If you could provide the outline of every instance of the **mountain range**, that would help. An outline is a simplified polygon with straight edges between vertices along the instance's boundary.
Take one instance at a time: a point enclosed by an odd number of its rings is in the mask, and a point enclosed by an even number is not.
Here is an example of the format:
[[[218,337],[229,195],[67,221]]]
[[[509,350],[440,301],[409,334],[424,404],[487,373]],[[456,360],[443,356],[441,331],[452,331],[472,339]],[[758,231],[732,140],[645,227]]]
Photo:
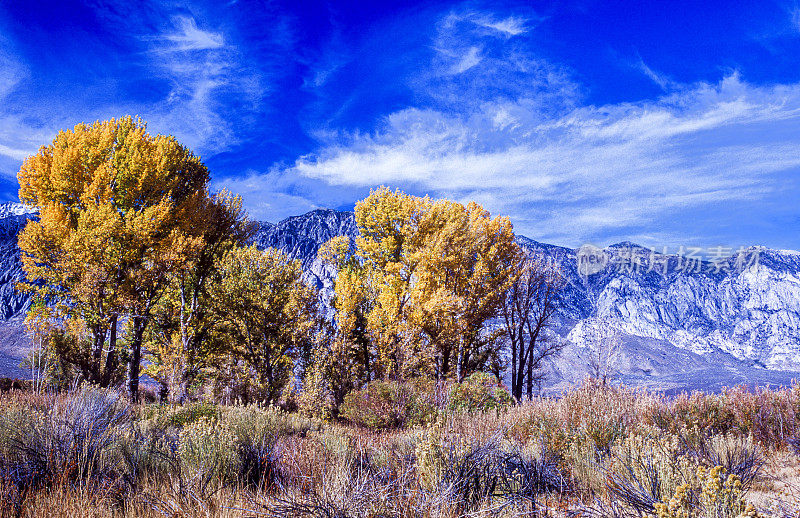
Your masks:
[[[559,302],[559,309],[548,338],[565,342],[563,353],[549,364],[545,391],[558,392],[583,379],[589,372],[592,359],[601,362],[613,379],[670,392],[695,389],[713,390],[739,383],[754,385],[788,385],[794,377],[800,378],[800,252],[754,247],[736,251],[717,249],[701,255],[697,249],[679,250],[671,254],[657,252],[626,241],[603,248],[589,246],[573,249],[541,243],[519,235],[518,245],[556,265],[565,279]],[[345,235],[355,238],[358,232],[353,213],[322,209],[273,223],[260,223],[253,241],[260,248],[273,247],[302,262],[306,281],[318,287],[325,303],[331,296],[336,273],[316,259],[317,247],[334,236]],[[32,214],[18,203],[0,204],[0,375],[24,376],[18,365],[29,344],[21,323],[30,301],[15,289],[16,283],[24,277],[15,238]]]

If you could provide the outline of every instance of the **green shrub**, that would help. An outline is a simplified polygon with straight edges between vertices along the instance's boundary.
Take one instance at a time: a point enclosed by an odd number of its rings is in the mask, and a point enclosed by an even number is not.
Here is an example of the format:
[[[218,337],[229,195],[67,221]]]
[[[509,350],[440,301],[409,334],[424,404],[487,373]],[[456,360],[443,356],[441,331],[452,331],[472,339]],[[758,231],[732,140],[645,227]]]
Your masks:
[[[228,425],[206,417],[202,417],[197,420],[184,426],[180,432],[179,439],[179,453],[182,463],[193,473],[208,474],[222,481],[232,480],[239,471],[239,460],[236,450],[236,437]]]
[[[184,467],[188,468],[189,473],[200,474],[223,483],[242,484],[252,487],[273,488],[281,481],[276,445],[281,437],[296,435],[302,436],[311,430],[319,430],[319,423],[298,415],[285,412],[275,407],[261,408],[254,406],[224,408],[218,417],[209,418],[204,416],[184,426],[179,433],[179,454]]]
[[[220,411],[217,405],[203,402],[197,402],[169,409],[161,418],[160,423],[163,427],[170,426],[181,428],[197,422],[201,419],[215,420],[220,417]]]
[[[492,375],[480,372],[476,372],[460,383],[454,384],[450,392],[448,407],[449,410],[473,412],[509,408],[513,403],[513,399],[507,389],[498,383]]]
[[[436,409],[431,400],[432,384],[421,381],[403,383],[392,381],[373,381],[366,385],[363,389],[350,392],[346,397],[340,409],[340,416],[352,423],[372,429],[388,429],[406,426],[423,424],[431,420],[436,414]]]

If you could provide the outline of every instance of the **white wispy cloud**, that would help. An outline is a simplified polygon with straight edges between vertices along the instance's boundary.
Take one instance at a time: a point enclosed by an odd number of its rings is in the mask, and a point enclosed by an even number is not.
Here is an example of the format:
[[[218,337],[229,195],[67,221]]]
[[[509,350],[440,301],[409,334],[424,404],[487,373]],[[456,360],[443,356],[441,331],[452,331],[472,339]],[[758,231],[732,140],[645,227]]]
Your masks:
[[[449,68],[449,73],[454,74],[460,74],[479,64],[481,60],[480,51],[482,50],[476,46],[471,46],[462,54],[456,57],[457,61]]]
[[[757,86],[744,81],[735,71],[717,83],[680,84],[639,62],[637,68],[666,92],[657,100],[596,106],[582,103],[582,88],[566,70],[537,55],[535,49],[513,39],[514,30],[498,33],[493,25],[509,19],[470,11],[448,13],[437,23],[432,41],[435,53],[428,69],[411,88],[435,101],[424,108],[409,107],[386,115],[377,130],[370,133],[338,131],[319,132],[320,149],[281,169],[283,176],[304,178],[340,188],[364,189],[382,184],[463,200],[476,200],[494,212],[510,215],[520,232],[557,243],[574,244],[619,235],[657,236],[664,240],[669,233],[659,230],[663,221],[718,208],[721,204],[759,202],[777,193],[785,176],[800,172],[800,149],[794,137],[800,133],[800,84]],[[254,174],[248,180],[255,185],[266,177]],[[524,21],[500,25],[524,29]]]
[[[188,146],[208,154],[216,153],[229,148],[237,143],[236,122],[223,114],[222,97],[238,96],[237,100],[257,105],[263,92],[263,85],[259,77],[244,63],[236,47],[226,43],[223,32],[199,29],[195,19],[187,16],[173,17],[173,26],[154,36],[144,36],[145,41],[151,41],[152,65],[171,86],[169,93],[161,103],[147,110],[153,129],[174,133]]]
[[[515,17],[513,16],[500,19],[496,19],[490,16],[484,15],[475,17],[475,23],[494,30],[506,36],[516,36],[527,31],[527,26],[528,20],[521,17]]]
[[[653,102],[578,108],[558,117],[545,118],[534,103],[484,103],[480,112],[467,114],[429,110],[406,109],[389,115],[380,131],[371,135],[355,134],[336,142],[328,142],[316,153],[301,158],[287,171],[334,185],[366,187],[381,184],[407,186],[435,194],[482,201],[497,212],[515,215],[518,226],[533,235],[559,240],[589,239],[620,227],[651,224],[671,211],[693,209],[721,201],[757,199],[777,189],[777,174],[800,168],[800,149],[794,138],[800,131],[800,85],[754,87],[733,74],[717,84],[698,84]]]
[[[259,65],[249,61],[235,44],[236,38],[229,38],[221,28],[225,22],[198,10],[192,15],[174,15],[181,8],[170,2],[154,2],[140,10],[108,5],[97,6],[97,19],[106,27],[112,27],[120,37],[121,57],[131,69],[131,77],[86,77],[85,89],[94,88],[99,81],[109,93],[101,100],[77,98],[73,103],[59,103],[37,89],[35,72],[29,71],[22,55],[14,51],[14,43],[0,34],[0,174],[10,178],[16,175],[22,160],[53,139],[59,128],[70,128],[79,122],[87,122],[136,113],[148,121],[150,132],[170,133],[205,158],[235,146],[247,131],[248,117],[260,109],[267,82]],[[145,78],[147,87],[156,82],[153,92],[165,92],[162,97],[142,103],[117,95],[112,86],[117,79],[139,81]],[[276,18],[273,33],[277,39],[281,34],[281,20]]]
[[[667,90],[671,87],[675,86],[675,83],[669,78],[662,74],[658,73],[651,68],[640,58],[636,64],[636,67],[649,79],[659,86],[663,90]]]
[[[198,28],[195,19],[187,16],[179,16],[175,18],[176,31],[163,35],[163,39],[171,43],[167,50],[176,51],[185,51],[219,49],[224,46],[224,37],[220,32],[206,31]]]
[[[300,176],[276,166],[265,172],[250,170],[241,176],[220,178],[213,182],[212,189],[216,191],[226,189],[242,196],[249,216],[252,220],[278,222],[286,217],[300,214],[320,208],[350,207],[355,199],[364,198],[370,192],[368,187],[363,188],[350,186],[332,186],[322,181]]]
[[[8,44],[0,38],[0,98],[6,97],[28,74],[24,66],[19,62],[8,52],[3,50],[3,46]]]
[[[757,86],[744,81],[735,71],[717,83],[680,84],[639,62],[638,68],[666,91],[659,100],[596,106],[582,102],[583,87],[573,79],[569,71],[537,55],[536,49],[514,38],[514,30],[499,33],[491,25],[512,19],[469,11],[446,13],[433,28],[431,61],[409,85],[427,103],[386,114],[374,132],[348,131],[323,125],[311,133],[320,142],[317,150],[287,165],[279,165],[265,173],[250,172],[245,179],[223,181],[221,185],[244,194],[252,211],[275,219],[313,207],[342,205],[380,184],[466,201],[474,199],[495,213],[510,215],[520,233],[555,243],[569,244],[617,238],[661,239],[655,246],[688,239],[669,232],[662,222],[711,212],[728,203],[749,203],[767,199],[781,189],[782,180],[800,171],[800,148],[795,140],[800,131],[800,84]],[[502,27],[526,27],[521,18],[517,24],[504,23]],[[293,209],[282,211],[281,202]]]
[[[35,151],[43,141],[47,134],[44,129],[31,124],[20,111],[13,108],[13,103],[9,102],[9,98],[23,81],[29,77],[30,73],[25,64],[15,58],[11,52],[4,49],[11,48],[10,42],[0,36],[0,176],[11,178],[15,177],[20,162]]]

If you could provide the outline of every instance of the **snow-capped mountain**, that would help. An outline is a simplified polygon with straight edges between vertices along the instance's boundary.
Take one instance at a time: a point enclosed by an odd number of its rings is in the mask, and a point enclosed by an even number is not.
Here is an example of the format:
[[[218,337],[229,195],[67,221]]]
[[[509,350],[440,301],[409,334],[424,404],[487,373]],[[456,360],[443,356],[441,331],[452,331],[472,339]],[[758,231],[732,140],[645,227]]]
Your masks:
[[[24,216],[33,214],[37,211],[25,205],[20,203],[10,202],[6,202],[4,203],[0,203],[0,219],[9,217],[10,216]]]
[[[24,331],[23,319],[30,304],[29,296],[16,290],[16,285],[25,278],[20,259],[20,251],[17,245],[17,236],[34,212],[23,205],[16,203],[2,203],[0,207],[0,376],[10,376],[21,377],[29,374],[19,367],[20,360],[25,354],[29,345],[29,341]]]
[[[659,254],[630,243],[623,243],[592,251],[605,257],[605,265],[592,272],[580,271],[581,250],[560,249],[521,238],[519,243],[530,250],[547,255],[560,264],[568,282],[564,295],[564,316],[577,321],[567,336],[571,341],[586,342],[599,321],[627,335],[666,341],[677,347],[700,354],[708,354],[719,351],[773,369],[800,369],[800,253],[753,247],[716,262],[698,261],[689,264],[680,256]]]
[[[735,383],[788,383],[800,370],[800,253],[755,247],[708,261],[691,255],[662,255],[631,243],[621,243],[602,249],[572,249],[541,243],[519,236],[518,243],[529,252],[542,255],[558,264],[566,281],[561,297],[561,311],[553,329],[554,339],[567,341],[565,352],[551,365],[550,388],[557,389],[580,380],[588,373],[591,356],[609,343],[616,343],[618,349],[609,368],[628,382],[667,388],[714,388]],[[316,258],[317,247],[336,235],[356,236],[358,232],[352,213],[329,210],[318,210],[274,224],[263,224],[255,240],[258,245],[278,247],[303,263],[308,280],[323,290],[323,299],[329,298],[333,284],[333,272],[323,267]],[[587,256],[599,259],[586,268]]]
[[[663,255],[630,243],[621,243],[604,248],[584,247],[577,250],[541,243],[519,236],[518,243],[531,253],[539,254],[556,263],[567,281],[561,294],[561,312],[552,330],[554,339],[566,341],[566,351],[550,367],[550,387],[556,390],[585,377],[590,359],[611,344],[615,353],[609,357],[609,369],[628,382],[664,388],[712,388],[740,382],[785,384],[800,371],[800,253],[755,247],[705,261],[691,255]],[[260,248],[276,247],[303,263],[307,281],[318,286],[325,302],[332,293],[334,273],[315,258],[319,245],[337,235],[357,236],[357,229],[352,212],[317,210],[276,223],[261,223],[254,241]],[[0,339],[18,345],[21,332],[19,321],[27,307],[28,299],[13,289],[22,276],[15,236],[31,215],[13,204],[0,205],[0,322]],[[18,352],[19,347],[0,346],[0,353]]]
[[[631,243],[621,243],[602,249],[566,249],[519,238],[520,244],[532,252],[543,254],[559,264],[567,282],[562,294],[562,310],[556,332],[568,345],[561,358],[552,365],[551,383],[570,383],[585,375],[590,358],[598,354],[598,350],[615,343],[617,351],[611,367],[629,382],[660,386],[717,388],[734,383],[788,383],[800,369],[800,253],[753,247],[710,261],[678,255],[659,254]],[[587,263],[586,254],[597,259]]]

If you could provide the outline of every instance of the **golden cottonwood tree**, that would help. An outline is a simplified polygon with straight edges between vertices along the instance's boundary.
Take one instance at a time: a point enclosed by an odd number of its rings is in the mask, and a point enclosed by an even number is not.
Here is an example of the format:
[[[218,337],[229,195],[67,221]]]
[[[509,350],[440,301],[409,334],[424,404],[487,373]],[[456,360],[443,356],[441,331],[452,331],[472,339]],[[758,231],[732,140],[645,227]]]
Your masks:
[[[441,377],[455,376],[459,381],[472,372],[489,368],[497,375],[501,332],[489,332],[485,329],[487,322],[498,314],[505,293],[517,275],[521,251],[516,243],[512,225],[508,219],[501,217],[491,218],[488,212],[472,201],[466,206],[445,199],[428,203],[419,223],[419,235],[425,236],[416,252],[414,278],[410,294],[409,317],[414,326],[419,327],[428,339],[435,361],[435,368]]]
[[[210,368],[214,360],[224,353],[227,345],[218,330],[221,319],[211,295],[212,284],[220,282],[219,262],[232,247],[243,245],[254,234],[255,226],[248,221],[240,197],[224,191],[215,196],[206,198],[187,218],[187,234],[196,239],[199,245],[174,274],[171,283],[154,311],[153,324],[148,329],[147,343],[149,351],[147,373],[162,384],[162,392],[176,400],[183,400],[199,375]]]
[[[419,256],[415,253],[421,246],[424,238],[417,232],[419,221],[430,199],[416,197],[397,191],[393,192],[385,187],[371,193],[369,197],[356,204],[355,217],[359,230],[359,235],[356,240],[356,255],[363,263],[364,285],[371,287],[372,306],[366,317],[366,324],[370,338],[375,345],[375,356],[374,369],[377,376],[384,377],[404,376],[418,367],[419,360],[425,360],[418,350],[419,341],[414,339],[417,334],[410,324],[407,304],[410,299],[413,276]]]
[[[231,351],[234,361],[243,360],[246,368],[242,374],[253,381],[252,391],[262,403],[276,403],[293,374],[296,359],[305,351],[310,351],[314,344],[314,335],[318,325],[317,298],[315,290],[303,283],[301,264],[297,261],[289,260],[283,252],[272,249],[262,251],[252,245],[244,248],[237,247],[228,252],[220,264],[220,281],[212,285],[211,292],[233,345]]]
[[[107,333],[110,340],[105,364],[115,357],[117,319],[128,318],[131,333],[128,353],[127,385],[130,397],[137,400],[142,338],[153,307],[169,282],[171,275],[202,243],[187,230],[191,217],[207,197],[208,170],[198,157],[170,136],[148,134],[143,120],[126,117],[92,124],[78,124],[73,129],[59,132],[52,144],[40,148],[38,153],[25,160],[18,174],[20,201],[39,210],[39,218],[28,223],[19,238],[23,263],[29,281],[43,283],[40,289],[35,283],[28,287],[43,297],[62,301],[65,315],[84,321],[93,334],[92,376],[103,378],[99,365]]]
[[[350,238],[346,236],[337,236],[322,245],[318,252],[318,257],[326,264],[335,268],[337,273],[331,306],[335,309],[335,322],[336,332],[326,355],[317,355],[317,360],[325,362],[322,371],[330,385],[335,405],[339,406],[348,392],[360,387],[364,383],[371,381],[374,369],[375,350],[368,334],[367,317],[373,306],[372,302],[375,296],[370,287],[365,265],[350,250]]]
[[[340,327],[351,328],[365,297],[371,301],[365,316],[366,333],[374,347],[372,370],[381,377],[408,376],[424,372],[435,372],[438,378],[454,377],[460,380],[473,371],[484,369],[496,358],[499,334],[487,332],[486,323],[497,314],[504,294],[514,279],[521,252],[514,240],[513,227],[507,218],[493,218],[476,203],[465,205],[451,201],[416,197],[382,187],[356,205],[356,219],[360,234],[356,240],[357,278],[352,278],[353,269],[339,271],[344,274],[342,283],[337,280],[335,306]]]

